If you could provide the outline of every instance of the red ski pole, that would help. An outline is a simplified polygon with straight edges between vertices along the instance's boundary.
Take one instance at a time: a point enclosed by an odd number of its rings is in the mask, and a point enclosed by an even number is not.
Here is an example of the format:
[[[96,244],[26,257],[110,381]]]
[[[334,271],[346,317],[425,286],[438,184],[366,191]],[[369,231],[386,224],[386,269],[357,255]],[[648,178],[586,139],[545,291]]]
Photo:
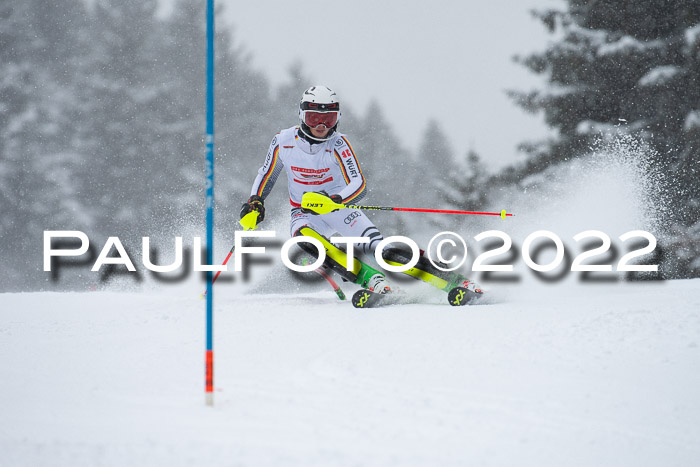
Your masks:
[[[243,217],[239,222],[243,226],[244,230],[254,230],[257,226],[257,220],[259,213],[256,211],[252,211]],[[235,249],[235,244],[230,250],[224,261],[223,260],[222,266],[226,265],[229,260]],[[218,270],[212,280],[212,285],[217,279],[222,271]],[[200,298],[205,298],[207,294],[206,289],[201,295],[200,293]]]
[[[497,212],[483,212],[455,210],[433,209],[409,208],[379,206],[345,205],[333,202],[330,198],[319,193],[310,192],[304,194],[302,200],[301,204],[303,208],[309,209],[319,214],[325,214],[340,209],[378,210],[387,211],[421,212],[426,213],[460,214],[461,215],[488,215],[499,216],[503,219],[515,215],[504,210]]]

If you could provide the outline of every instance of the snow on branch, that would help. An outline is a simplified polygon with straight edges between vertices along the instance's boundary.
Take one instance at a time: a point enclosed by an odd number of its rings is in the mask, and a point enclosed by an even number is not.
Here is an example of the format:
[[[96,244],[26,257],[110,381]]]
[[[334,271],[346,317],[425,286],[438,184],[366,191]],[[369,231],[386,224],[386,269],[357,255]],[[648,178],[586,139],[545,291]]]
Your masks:
[[[694,26],[689,28],[685,31],[685,40],[687,45],[692,47],[700,42],[700,23]]]
[[[578,123],[576,127],[576,133],[580,135],[590,135],[610,132],[614,130],[615,126],[611,124],[602,122],[598,122],[591,120],[585,120]]]
[[[688,132],[700,130],[700,110],[694,110],[689,112],[685,119],[683,127],[686,132]]]
[[[666,84],[676,76],[682,69],[673,65],[666,65],[664,66],[659,66],[652,69],[641,78],[638,83],[641,86],[654,86]]]
[[[574,40],[575,43],[585,42],[589,44],[593,47],[600,47],[604,45],[608,42],[609,32],[604,30],[585,28],[574,23],[566,24],[566,29],[569,37]]]
[[[633,52],[643,52],[664,47],[664,40],[642,41],[626,35],[616,41],[600,45],[597,52],[598,56],[604,56],[622,54],[627,54]]]

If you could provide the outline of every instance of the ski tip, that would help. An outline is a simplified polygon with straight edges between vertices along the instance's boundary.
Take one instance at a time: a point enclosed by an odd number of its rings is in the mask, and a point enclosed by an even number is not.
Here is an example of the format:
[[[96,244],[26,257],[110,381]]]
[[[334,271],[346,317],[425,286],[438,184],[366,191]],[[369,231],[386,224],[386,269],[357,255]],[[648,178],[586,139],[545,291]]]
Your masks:
[[[466,288],[462,287],[454,287],[448,294],[448,301],[451,306],[459,306],[470,305],[474,304],[480,300],[483,296],[483,292],[475,292]]]
[[[361,289],[353,294],[351,301],[352,305],[356,308],[370,308],[376,305],[381,298],[380,294],[376,294],[368,290],[364,289]]]

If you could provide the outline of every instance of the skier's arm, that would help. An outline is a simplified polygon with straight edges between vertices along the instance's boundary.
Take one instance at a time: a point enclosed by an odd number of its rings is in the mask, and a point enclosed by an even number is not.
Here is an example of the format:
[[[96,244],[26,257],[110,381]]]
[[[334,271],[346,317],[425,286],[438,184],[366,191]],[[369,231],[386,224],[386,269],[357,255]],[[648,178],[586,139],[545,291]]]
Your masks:
[[[282,171],[284,166],[279,157],[279,134],[272,139],[264,164],[259,170],[251,190],[251,196],[257,196],[264,200],[271,191],[278,177]]]
[[[262,222],[265,216],[264,199],[270,192],[283,168],[283,164],[279,159],[279,134],[273,138],[264,163],[259,170],[251,191],[251,195],[246,203],[242,204],[240,215],[241,218],[253,211],[257,211],[259,214],[257,220],[258,223]]]
[[[340,196],[343,204],[351,203],[355,203],[365,196],[366,192],[366,183],[354,152],[352,148],[345,137],[341,136],[336,142],[334,148],[334,154],[341,169],[347,186],[337,193],[333,193]]]

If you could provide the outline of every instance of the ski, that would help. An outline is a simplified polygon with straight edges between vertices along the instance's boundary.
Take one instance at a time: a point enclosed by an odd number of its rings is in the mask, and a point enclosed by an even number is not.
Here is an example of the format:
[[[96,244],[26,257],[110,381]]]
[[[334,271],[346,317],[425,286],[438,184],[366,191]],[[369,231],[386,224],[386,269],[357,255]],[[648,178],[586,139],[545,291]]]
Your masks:
[[[394,293],[378,294],[366,289],[360,289],[354,293],[351,299],[352,305],[356,308],[375,308],[392,305],[401,304],[412,304],[421,303],[420,299],[416,297],[412,298],[404,293]],[[459,306],[474,305],[478,303],[483,296],[483,292],[475,292],[463,287],[455,287],[447,293],[448,303],[452,306]]]
[[[476,292],[467,288],[463,287],[455,287],[448,292],[448,301],[451,306],[461,306],[470,305],[474,304],[479,301],[482,296],[483,298],[483,292]]]
[[[406,303],[406,294],[396,293],[395,292],[382,294],[375,293],[367,289],[360,289],[353,294],[351,301],[355,308],[373,308],[381,306],[385,306],[393,304]]]

